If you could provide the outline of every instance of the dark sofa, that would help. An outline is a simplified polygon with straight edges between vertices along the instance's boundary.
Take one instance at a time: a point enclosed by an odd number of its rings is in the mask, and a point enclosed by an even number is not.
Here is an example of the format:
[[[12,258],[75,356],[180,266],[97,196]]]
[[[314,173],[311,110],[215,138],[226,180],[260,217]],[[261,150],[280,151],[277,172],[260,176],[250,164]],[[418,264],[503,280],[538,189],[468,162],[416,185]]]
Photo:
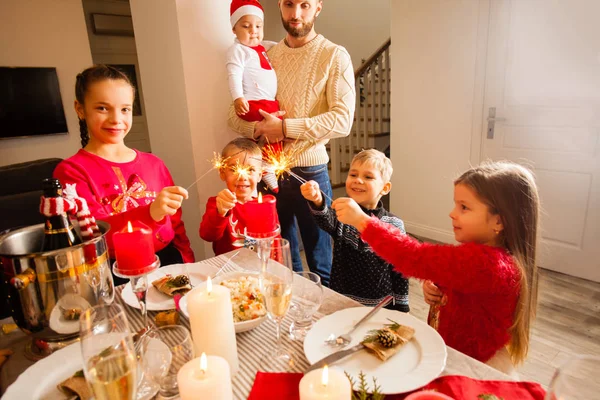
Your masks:
[[[40,199],[42,192],[42,179],[51,177],[56,166],[62,160],[57,158],[35,160],[28,162],[9,165],[0,167],[0,236],[3,231],[10,229],[42,223],[44,220],[39,211]],[[6,304],[6,291],[4,279],[0,279],[0,318],[6,317],[9,313]]]
[[[59,158],[50,158],[48,159],[43,159],[0,167],[0,232],[12,228],[37,224],[43,222],[43,218],[39,212],[40,197],[42,194],[42,180],[45,178],[50,178],[57,164],[62,160]]]

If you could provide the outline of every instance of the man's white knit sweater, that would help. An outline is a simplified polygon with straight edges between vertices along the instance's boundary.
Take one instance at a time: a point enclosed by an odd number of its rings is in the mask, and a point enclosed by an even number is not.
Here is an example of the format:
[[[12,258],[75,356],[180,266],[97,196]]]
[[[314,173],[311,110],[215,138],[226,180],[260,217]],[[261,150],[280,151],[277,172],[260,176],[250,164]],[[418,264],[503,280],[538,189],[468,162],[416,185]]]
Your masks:
[[[325,146],[329,139],[347,136],[351,129],[355,107],[355,79],[350,57],[346,49],[331,42],[318,34],[313,40],[299,48],[289,48],[283,40],[267,52],[277,75],[278,90],[276,98],[279,102],[280,108],[286,112],[284,119],[286,137],[285,146],[303,146],[303,141],[307,140],[316,143],[297,157],[295,166],[313,166],[328,163],[328,157]],[[235,131],[247,137],[253,138],[255,123],[243,121],[236,114],[232,106],[229,113],[229,125]]]

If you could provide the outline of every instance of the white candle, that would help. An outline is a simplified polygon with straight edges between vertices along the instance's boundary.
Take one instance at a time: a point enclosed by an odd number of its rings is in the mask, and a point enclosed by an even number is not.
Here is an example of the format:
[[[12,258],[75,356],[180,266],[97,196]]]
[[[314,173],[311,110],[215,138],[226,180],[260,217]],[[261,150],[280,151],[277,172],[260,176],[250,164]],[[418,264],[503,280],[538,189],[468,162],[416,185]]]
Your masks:
[[[188,307],[190,323],[195,350],[195,354],[205,353],[222,357],[228,362],[232,377],[238,372],[238,360],[237,347],[230,294],[229,288],[219,285],[213,286],[209,277],[206,287],[191,291],[188,295]]]
[[[177,375],[177,379],[179,391],[179,396],[181,400],[195,400],[200,399],[223,400],[232,400],[233,396],[230,371],[228,362],[221,357],[215,356],[207,356],[203,352],[201,358],[196,358],[186,363],[179,371]]]
[[[351,399],[352,393],[350,382],[343,372],[333,369],[329,369],[326,365],[324,368],[311,371],[301,379],[299,388],[300,400],[347,400]]]

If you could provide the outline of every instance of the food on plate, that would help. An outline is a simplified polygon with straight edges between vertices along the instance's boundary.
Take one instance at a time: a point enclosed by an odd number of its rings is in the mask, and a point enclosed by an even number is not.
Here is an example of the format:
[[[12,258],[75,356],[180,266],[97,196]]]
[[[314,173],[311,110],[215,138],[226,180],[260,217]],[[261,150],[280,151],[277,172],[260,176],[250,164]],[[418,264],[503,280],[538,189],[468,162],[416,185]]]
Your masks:
[[[188,276],[184,275],[178,275],[174,277],[169,274],[166,275],[152,282],[153,286],[162,293],[171,296],[178,294],[183,295],[192,289],[192,287]]]
[[[92,399],[92,393],[87,383],[82,370],[79,370],[72,376],[68,378],[62,382],[57,386],[59,390],[69,396],[77,395],[79,399],[83,400],[87,400]]]
[[[66,308],[60,307],[60,309],[62,313],[63,318],[68,321],[74,321],[79,320],[79,318],[83,311],[81,308]]]
[[[263,297],[259,287],[259,283],[257,278],[252,276],[243,276],[235,279],[230,279],[220,282],[220,285],[227,287],[231,293],[232,310],[234,322],[241,322],[251,320],[262,317],[266,315],[266,311],[263,304]]]
[[[385,324],[382,329],[374,330],[369,331],[367,335],[362,342],[367,349],[382,360],[385,361],[398,352],[402,346],[412,339],[415,333],[414,328],[402,325],[390,319],[391,324]]]
[[[174,310],[170,311],[160,312],[156,315],[155,320],[155,322],[158,327],[170,325],[177,325],[179,321],[179,312]]]

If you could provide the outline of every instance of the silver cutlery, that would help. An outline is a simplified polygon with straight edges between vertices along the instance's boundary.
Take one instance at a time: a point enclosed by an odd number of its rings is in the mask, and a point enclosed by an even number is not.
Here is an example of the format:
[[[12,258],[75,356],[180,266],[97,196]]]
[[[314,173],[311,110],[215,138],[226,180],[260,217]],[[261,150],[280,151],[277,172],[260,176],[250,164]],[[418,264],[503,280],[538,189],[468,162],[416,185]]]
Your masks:
[[[361,342],[353,347],[333,353],[316,362],[309,367],[305,372],[305,374],[315,369],[321,368],[326,365],[330,365],[352,354],[365,349],[365,347]]]
[[[348,345],[352,340],[351,333],[355,330],[362,324],[368,320],[383,307],[389,304],[393,299],[393,295],[388,295],[367,314],[360,320],[347,332],[336,337],[333,333],[325,340],[326,344],[333,347],[344,347]]]

